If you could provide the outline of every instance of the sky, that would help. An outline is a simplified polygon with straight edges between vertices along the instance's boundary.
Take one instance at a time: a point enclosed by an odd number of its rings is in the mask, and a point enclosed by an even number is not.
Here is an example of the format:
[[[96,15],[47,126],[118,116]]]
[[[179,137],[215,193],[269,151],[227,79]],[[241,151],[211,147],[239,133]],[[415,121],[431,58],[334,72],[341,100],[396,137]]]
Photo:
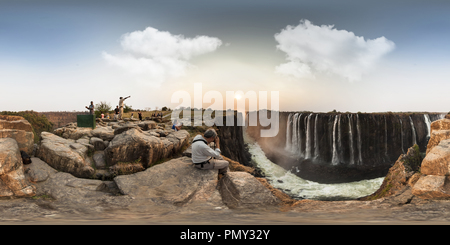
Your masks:
[[[189,103],[178,99],[177,90],[189,95],[193,107],[195,98],[195,84],[201,84],[201,97],[204,108],[218,109],[221,100],[226,105],[226,91],[249,93],[268,92],[269,101],[260,105],[271,109],[272,92],[277,91],[278,109],[282,111],[303,111],[326,112],[334,110],[345,112],[386,112],[415,111],[448,112],[450,103],[450,68],[450,0],[379,0],[375,1],[361,0],[219,0],[126,0],[0,0],[0,111],[82,111],[93,100],[95,104],[103,101],[115,108],[120,97],[132,96],[124,102],[135,109],[175,108]],[[210,90],[214,96],[215,100],[206,99]]]

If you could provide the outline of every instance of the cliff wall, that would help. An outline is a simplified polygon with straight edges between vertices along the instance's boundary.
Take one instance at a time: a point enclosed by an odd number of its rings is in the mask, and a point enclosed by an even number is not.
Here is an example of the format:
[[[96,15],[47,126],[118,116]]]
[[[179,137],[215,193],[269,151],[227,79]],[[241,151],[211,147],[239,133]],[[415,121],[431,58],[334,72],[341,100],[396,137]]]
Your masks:
[[[254,167],[251,161],[251,157],[246,147],[244,142],[243,133],[244,127],[237,125],[238,118],[234,114],[233,118],[234,122],[234,126],[227,126],[225,122],[225,116],[223,119],[223,126],[217,126],[218,135],[220,139],[220,146],[222,155],[227,157],[242,164],[242,165],[247,166]]]

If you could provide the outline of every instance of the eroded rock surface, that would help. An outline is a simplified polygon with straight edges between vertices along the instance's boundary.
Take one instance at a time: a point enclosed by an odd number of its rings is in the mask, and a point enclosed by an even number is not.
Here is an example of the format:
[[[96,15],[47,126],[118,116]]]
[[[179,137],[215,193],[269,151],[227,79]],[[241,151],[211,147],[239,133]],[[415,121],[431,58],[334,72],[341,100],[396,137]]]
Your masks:
[[[253,176],[246,172],[229,172],[220,181],[219,187],[223,202],[230,208],[245,208],[259,206],[263,206],[279,204],[280,200],[278,199],[265,187]]]
[[[0,138],[12,138],[16,140],[20,150],[24,151],[28,154],[31,154],[33,150],[34,140],[34,136],[31,124],[26,120],[22,117],[18,116],[0,115]]]
[[[88,149],[84,144],[76,142],[72,139],[65,139],[48,132],[42,132],[40,145],[36,153],[36,156],[44,161],[57,170],[72,174],[77,177],[88,178],[94,174],[94,170],[91,165],[91,161],[86,161]]]
[[[22,159],[20,153],[18,144],[15,139],[9,138],[2,138],[0,141],[0,196],[35,196],[35,188],[27,182],[24,175]]]

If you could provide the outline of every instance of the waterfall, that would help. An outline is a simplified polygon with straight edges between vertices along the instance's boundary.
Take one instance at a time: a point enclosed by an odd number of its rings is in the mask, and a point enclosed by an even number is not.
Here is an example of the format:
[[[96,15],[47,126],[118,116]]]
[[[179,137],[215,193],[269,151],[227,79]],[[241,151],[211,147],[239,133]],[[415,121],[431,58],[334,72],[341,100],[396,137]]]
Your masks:
[[[314,154],[314,158],[317,158],[319,155],[319,144],[317,128],[318,128],[318,115],[320,114],[316,114],[315,120],[314,133],[314,146],[315,144],[314,148],[315,150]]]
[[[337,165],[339,162],[337,149],[336,144],[336,128],[338,120],[338,115],[336,115],[335,118],[333,128],[333,140],[332,163],[333,165]]]
[[[412,134],[413,140],[412,145],[413,145],[417,144],[416,133],[413,121],[412,120],[411,116],[409,116],[411,126],[412,130]]]
[[[358,153],[359,151],[358,155],[359,155],[358,159],[358,163],[361,164],[362,162],[361,144],[361,133],[360,122],[358,114],[357,115],[357,132],[358,136],[357,140],[358,146]]]
[[[282,147],[293,157],[299,161],[307,159],[314,163],[319,163],[319,161],[326,161],[330,164],[334,165],[345,164],[349,165],[374,163],[374,165],[388,162],[399,154],[405,153],[410,144],[417,144],[423,148],[430,136],[430,125],[434,120],[438,120],[442,116],[438,114],[419,114],[422,117],[420,125],[415,123],[412,115],[399,114],[392,117],[386,114],[382,115],[375,114],[371,115],[365,114],[338,113],[330,114],[325,113],[297,112],[299,113],[292,112],[285,116],[286,124],[286,145]],[[409,120],[411,126],[411,130],[403,127],[403,121]]]
[[[301,121],[301,117],[303,113],[301,113],[298,118],[298,122],[297,127],[298,125],[298,134],[297,139],[298,137],[298,143],[296,149],[297,151],[298,149],[298,155],[301,157],[305,156],[304,155],[302,151],[302,134]]]
[[[306,117],[305,119],[305,123],[307,121],[307,122],[306,131],[306,139],[305,154],[305,158],[307,159],[311,157],[311,122],[311,117],[313,114],[311,113],[307,118],[307,120],[306,121]]]
[[[298,141],[297,137],[298,133],[298,129],[297,125],[298,123],[298,119],[299,113],[295,113],[294,115],[293,122],[292,142],[291,152],[294,152],[298,150]]]
[[[337,148],[338,156],[338,160],[342,159],[342,141],[341,124],[341,114],[339,114],[338,125],[337,124],[338,130],[338,143]]]
[[[430,129],[431,123],[431,122],[430,118],[428,114],[424,114],[425,124],[426,122],[427,128],[427,139],[431,138],[430,137],[431,127]]]
[[[350,147],[350,164],[354,165],[354,150],[353,141],[352,124],[352,119],[351,121],[352,115],[350,114],[348,115],[349,125],[349,131]]]
[[[288,117],[286,129],[286,143],[285,150],[287,151],[291,151],[292,149],[292,141],[291,137],[292,137],[291,129],[290,125],[292,124],[292,113],[290,113]]]

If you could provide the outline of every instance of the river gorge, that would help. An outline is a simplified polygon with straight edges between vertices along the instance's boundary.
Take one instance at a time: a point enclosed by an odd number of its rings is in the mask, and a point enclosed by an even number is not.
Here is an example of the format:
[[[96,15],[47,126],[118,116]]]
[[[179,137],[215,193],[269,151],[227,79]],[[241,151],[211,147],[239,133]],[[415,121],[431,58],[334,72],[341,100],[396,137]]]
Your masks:
[[[260,137],[260,129],[265,128],[260,125],[256,126],[247,126],[246,133],[257,142],[269,160],[303,179],[325,184],[338,183],[346,183],[383,177],[401,154],[406,153],[407,149],[415,144],[419,146],[420,152],[425,152],[430,133],[430,123],[444,117],[445,113],[343,113],[279,112],[279,131],[276,137],[268,138]]]

